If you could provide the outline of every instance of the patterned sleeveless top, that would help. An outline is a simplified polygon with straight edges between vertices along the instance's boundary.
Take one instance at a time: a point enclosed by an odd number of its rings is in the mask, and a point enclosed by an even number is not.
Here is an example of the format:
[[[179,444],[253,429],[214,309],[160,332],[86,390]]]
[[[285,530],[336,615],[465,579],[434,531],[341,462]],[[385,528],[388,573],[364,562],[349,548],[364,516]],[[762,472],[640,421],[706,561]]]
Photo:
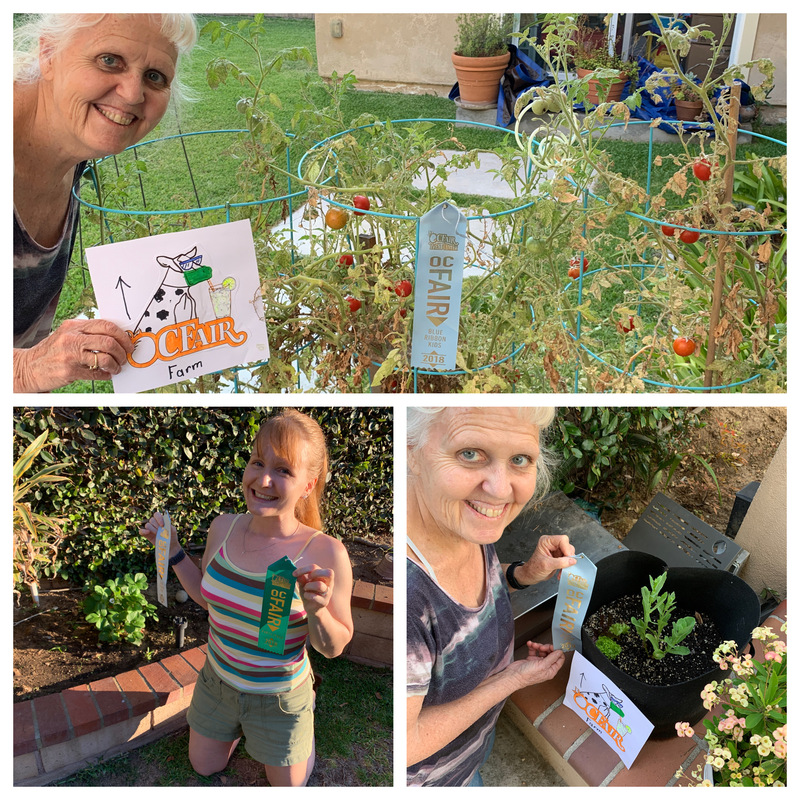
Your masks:
[[[227,541],[238,516],[233,522],[221,546],[208,565],[201,582],[201,592],[208,605],[209,618],[208,661],[219,677],[226,683],[242,692],[257,694],[275,694],[289,691],[301,685],[312,673],[306,649],[308,632],[307,617],[296,585],[291,607],[284,655],[278,655],[259,648],[258,637],[266,573],[254,573],[240,569],[228,559],[226,551]],[[297,561],[309,543],[321,531],[316,531],[309,538],[294,560]]]

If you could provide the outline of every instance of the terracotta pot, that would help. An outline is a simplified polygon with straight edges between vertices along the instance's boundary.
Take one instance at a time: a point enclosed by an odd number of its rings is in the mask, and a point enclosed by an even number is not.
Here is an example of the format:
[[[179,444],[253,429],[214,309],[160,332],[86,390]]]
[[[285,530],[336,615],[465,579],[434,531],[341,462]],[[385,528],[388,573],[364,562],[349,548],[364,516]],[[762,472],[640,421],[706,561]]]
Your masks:
[[[696,121],[696,118],[702,113],[703,105],[701,101],[688,101],[675,99],[676,116],[678,120],[687,121]]]
[[[623,89],[627,80],[624,73],[619,72],[619,81],[608,84],[607,93],[602,102],[615,102],[621,99]],[[601,101],[599,95],[601,88],[600,81],[590,78],[588,83],[589,91],[587,99],[591,104],[598,105]],[[583,78],[593,73],[595,71],[581,68],[577,68],[577,74],[579,78]]]
[[[454,53],[451,57],[455,69],[461,103],[483,105],[496,104],[498,99],[500,80],[510,60],[510,52],[498,56],[488,57],[468,57],[460,56]]]
[[[675,592],[677,604],[694,610],[712,619],[720,632],[721,641],[735,640],[741,653],[760,617],[760,603],[753,589],[741,579],[726,571],[706,568],[674,568],[669,568],[664,592]],[[619,687],[654,725],[653,738],[675,737],[675,722],[683,721],[694,724],[706,715],[700,694],[705,685],[713,680],[721,681],[730,671],[724,672],[716,666],[703,675],[675,684],[664,686],[653,686],[642,682],[621,671],[598,650],[594,641],[584,628],[582,632],[582,655]],[[587,617],[619,596],[640,594],[642,586],[647,585],[649,576],[657,577],[667,565],[660,559],[644,552],[624,551],[598,561],[596,581],[587,612]]]

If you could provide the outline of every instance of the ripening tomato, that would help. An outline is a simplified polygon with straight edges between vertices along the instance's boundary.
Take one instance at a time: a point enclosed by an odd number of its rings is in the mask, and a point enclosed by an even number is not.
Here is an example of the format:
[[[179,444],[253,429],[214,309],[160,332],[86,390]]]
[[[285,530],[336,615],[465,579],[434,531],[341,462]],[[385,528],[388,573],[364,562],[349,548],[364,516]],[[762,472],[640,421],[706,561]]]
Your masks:
[[[349,306],[351,313],[357,312],[361,307],[361,301],[357,299],[350,296],[347,296],[345,299]]]
[[[405,308],[400,308],[399,311],[400,316],[404,319],[407,315],[407,309]]]
[[[671,237],[675,235],[675,228],[671,226],[663,225],[662,224],[661,229],[663,236]]]
[[[325,219],[325,224],[330,228],[334,230],[338,230],[342,228],[347,224],[348,214],[343,209],[336,207],[332,207],[326,212]]]
[[[628,333],[634,330],[634,318],[630,315],[628,325],[625,325],[621,320],[617,324],[619,329],[624,333]]]
[[[572,256],[569,263],[571,267],[576,267],[576,268],[580,266],[580,256]],[[589,263],[587,258],[584,255],[583,262],[583,271],[586,271]]]
[[[407,297],[411,295],[412,291],[412,284],[409,280],[403,279],[405,280],[400,280],[395,283],[394,288],[396,294],[401,297]]]
[[[370,203],[369,199],[365,196],[361,195],[355,195],[353,198],[353,206],[357,209],[361,209],[353,213],[358,216],[363,215],[363,211],[368,211],[370,208]]]
[[[689,244],[694,243],[698,241],[700,235],[698,231],[692,230],[682,230],[679,236],[680,241],[684,243]]]
[[[709,162],[705,159],[699,159],[693,163],[692,169],[694,174],[697,179],[704,182],[709,180],[711,172],[711,168]]]
[[[341,265],[345,265],[349,267],[354,265],[354,255],[347,253],[349,254],[343,254],[339,257],[338,262]]]
[[[692,339],[685,337],[678,337],[673,342],[673,350],[677,355],[687,357],[693,354],[696,347],[695,343]]]
[[[569,268],[568,272],[568,276],[573,279],[578,278],[580,274],[580,270],[577,265]]]

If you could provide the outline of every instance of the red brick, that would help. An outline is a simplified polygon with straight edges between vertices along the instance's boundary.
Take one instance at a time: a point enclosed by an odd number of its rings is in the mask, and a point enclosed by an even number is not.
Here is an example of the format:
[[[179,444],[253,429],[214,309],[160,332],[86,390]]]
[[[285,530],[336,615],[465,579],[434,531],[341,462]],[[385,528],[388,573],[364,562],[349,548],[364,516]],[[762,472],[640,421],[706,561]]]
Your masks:
[[[202,668],[206,659],[206,649],[207,645],[202,645],[204,646],[189,649],[182,652],[182,657],[193,667],[199,672]]]
[[[33,702],[33,706],[39,739],[43,747],[65,742],[70,738],[69,725],[67,715],[59,693],[35,698]]]
[[[615,778],[610,782],[609,786],[666,786],[673,777],[679,766],[689,757],[697,745],[693,738],[681,738],[676,735],[666,739],[647,741],[629,770],[623,768]]]
[[[64,690],[61,695],[76,737],[81,736],[99,730],[102,726],[101,719],[88,685],[82,685]]]
[[[571,710],[561,704],[541,722],[538,728],[539,733],[543,735],[559,754],[563,755],[587,729],[587,725]]]
[[[140,674],[135,669],[118,675],[116,680],[124,694],[131,709],[131,716],[136,717],[141,716],[151,711],[158,706],[158,701],[155,695]]]
[[[376,584],[375,589],[375,601],[373,610],[391,614],[393,613],[393,588]]]
[[[354,583],[351,599],[351,606],[368,609],[372,608],[374,596],[374,585],[359,580]]]
[[[589,786],[599,786],[608,776],[620,761],[619,755],[603,741],[597,733],[593,732],[569,757],[568,762]],[[570,711],[570,715],[578,719],[577,715]]]
[[[130,710],[124,696],[114,678],[108,677],[89,684],[105,727],[127,720],[130,716]]]
[[[359,661],[364,661],[375,664],[391,665],[393,661],[393,642],[389,640],[356,632],[347,650],[348,656]]]
[[[198,671],[187,661],[179,654],[164,659],[160,662],[168,671],[178,684],[185,688],[188,687],[192,688],[197,681]]]
[[[22,755],[27,753],[34,752],[37,748],[32,708],[32,704],[30,700],[14,704],[13,709],[14,743],[14,756]]]
[[[158,697],[158,701],[159,705],[165,705],[179,700],[181,695],[181,686],[174,680],[160,663],[152,663],[139,668],[140,673],[151,687]]]

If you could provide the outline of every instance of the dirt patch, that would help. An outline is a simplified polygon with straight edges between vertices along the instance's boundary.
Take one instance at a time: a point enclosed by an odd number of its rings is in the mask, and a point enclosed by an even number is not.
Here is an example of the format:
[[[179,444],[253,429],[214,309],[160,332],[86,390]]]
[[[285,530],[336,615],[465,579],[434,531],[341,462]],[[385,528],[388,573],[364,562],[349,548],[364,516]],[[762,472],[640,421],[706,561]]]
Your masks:
[[[737,492],[753,481],[762,481],[776,451],[786,433],[786,407],[719,407],[700,410],[700,417],[706,424],[700,428],[692,429],[683,449],[686,454],[668,487],[662,486],[651,492],[638,491],[633,494],[632,501],[627,508],[603,511],[601,519],[603,526],[620,540],[624,539],[654,495],[659,490],[720,532],[725,533]],[[695,457],[701,456],[711,467],[719,485],[719,494],[713,477]]]
[[[21,701],[122,673],[205,643],[207,639],[208,623],[207,612],[191,600],[179,603],[173,598],[180,585],[172,575],[168,583],[169,608],[157,604],[155,583],[146,591],[150,601],[158,607],[158,621],[148,621],[144,642],[139,646],[99,643],[97,630],[85,621],[82,603],[85,595],[82,589],[64,584],[41,589],[39,608],[32,605],[29,594],[23,593],[19,605],[15,604],[13,636],[14,648],[14,702]],[[355,579],[380,585],[392,585],[391,572],[387,578],[384,556],[389,540],[374,545],[364,542],[346,542],[351,560]],[[176,645],[175,617],[186,619],[183,648]]]

